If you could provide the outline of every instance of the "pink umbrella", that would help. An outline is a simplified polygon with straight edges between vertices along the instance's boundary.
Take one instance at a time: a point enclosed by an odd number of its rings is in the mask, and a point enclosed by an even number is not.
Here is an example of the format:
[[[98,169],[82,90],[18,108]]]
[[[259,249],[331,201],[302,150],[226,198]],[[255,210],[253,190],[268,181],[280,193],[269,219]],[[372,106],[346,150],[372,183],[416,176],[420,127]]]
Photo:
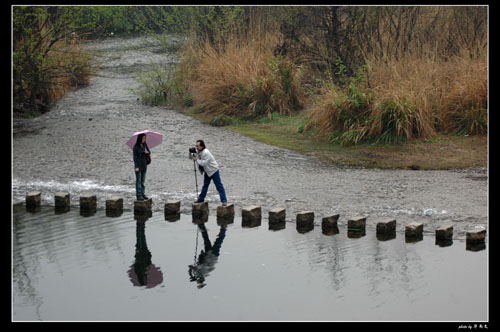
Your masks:
[[[150,264],[145,271],[139,272],[141,274],[140,279],[137,273],[136,269],[133,264],[128,271],[129,278],[134,286],[146,286],[146,288],[152,288],[162,283],[163,281],[163,274],[160,268],[155,266],[154,264]]]
[[[132,150],[134,146],[135,145],[137,140],[137,136],[140,134],[146,134],[146,143],[149,148],[152,148],[162,143],[162,140],[163,136],[161,133],[155,132],[148,130],[142,130],[144,131],[135,132],[133,135],[126,143]]]

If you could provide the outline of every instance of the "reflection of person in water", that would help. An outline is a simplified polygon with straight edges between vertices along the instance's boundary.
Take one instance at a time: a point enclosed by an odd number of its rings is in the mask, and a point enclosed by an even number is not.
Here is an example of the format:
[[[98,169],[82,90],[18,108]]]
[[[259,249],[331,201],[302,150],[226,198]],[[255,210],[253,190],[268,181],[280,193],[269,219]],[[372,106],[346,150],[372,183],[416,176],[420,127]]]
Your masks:
[[[145,221],[138,220],[136,224],[136,235],[137,239],[136,241],[135,262],[130,268],[128,272],[131,282],[136,286],[146,286],[146,288],[152,288],[163,282],[163,274],[160,269],[153,264],[151,260],[152,255],[147,246],[145,232]]]
[[[213,246],[212,245],[209,239],[207,230],[204,224],[198,225],[200,231],[201,231],[204,242],[204,250],[201,251],[197,259],[195,257],[195,264],[189,265],[189,269],[190,281],[196,281],[198,285],[196,287],[201,288],[207,285],[204,283],[205,279],[209,274],[215,268],[215,264],[220,253],[221,246],[225,236],[226,230],[226,226],[222,225]]]

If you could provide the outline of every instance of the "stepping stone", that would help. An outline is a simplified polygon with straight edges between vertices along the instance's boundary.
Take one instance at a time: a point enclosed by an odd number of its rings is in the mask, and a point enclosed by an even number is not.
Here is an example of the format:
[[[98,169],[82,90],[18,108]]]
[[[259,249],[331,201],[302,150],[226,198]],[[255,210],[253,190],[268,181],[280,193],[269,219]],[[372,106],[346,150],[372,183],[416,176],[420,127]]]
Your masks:
[[[41,202],[41,192],[37,191],[33,191],[26,194],[26,206],[31,207],[35,207],[40,206]]]

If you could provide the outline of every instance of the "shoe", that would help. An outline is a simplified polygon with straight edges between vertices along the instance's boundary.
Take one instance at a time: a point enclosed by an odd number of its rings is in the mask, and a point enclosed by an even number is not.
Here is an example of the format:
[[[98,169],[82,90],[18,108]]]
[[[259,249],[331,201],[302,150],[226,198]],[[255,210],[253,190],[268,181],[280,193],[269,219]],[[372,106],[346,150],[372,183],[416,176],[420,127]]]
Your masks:
[[[145,195],[142,196],[144,200],[150,200],[148,199],[150,198]]]
[[[222,206],[227,206],[227,202],[223,202],[225,203],[222,203]]]
[[[137,197],[137,201],[141,201],[145,200],[144,197],[140,196],[141,197]]]
[[[197,200],[193,203],[202,203],[205,201],[203,200]]]

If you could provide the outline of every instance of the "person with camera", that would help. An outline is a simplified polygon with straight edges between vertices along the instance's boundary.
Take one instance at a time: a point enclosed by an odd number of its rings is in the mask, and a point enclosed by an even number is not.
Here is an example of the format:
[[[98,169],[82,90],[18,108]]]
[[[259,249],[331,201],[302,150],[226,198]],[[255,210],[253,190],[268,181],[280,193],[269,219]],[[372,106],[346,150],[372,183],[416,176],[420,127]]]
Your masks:
[[[213,180],[220,197],[221,202],[223,206],[227,206],[227,200],[225,190],[220,177],[219,167],[215,159],[208,149],[207,149],[203,140],[197,140],[195,146],[197,153],[192,153],[192,160],[196,162],[200,166],[201,166],[200,170],[204,175],[204,183],[200,194],[196,203],[204,202],[204,200],[208,191],[208,188],[212,180]],[[190,148],[190,152],[192,151]]]
[[[145,183],[147,167],[147,160],[150,155],[150,150],[146,143],[146,134],[139,134],[135,145],[133,149],[133,157],[135,170],[136,180],[136,194],[137,200],[145,200],[149,199],[145,194]]]

